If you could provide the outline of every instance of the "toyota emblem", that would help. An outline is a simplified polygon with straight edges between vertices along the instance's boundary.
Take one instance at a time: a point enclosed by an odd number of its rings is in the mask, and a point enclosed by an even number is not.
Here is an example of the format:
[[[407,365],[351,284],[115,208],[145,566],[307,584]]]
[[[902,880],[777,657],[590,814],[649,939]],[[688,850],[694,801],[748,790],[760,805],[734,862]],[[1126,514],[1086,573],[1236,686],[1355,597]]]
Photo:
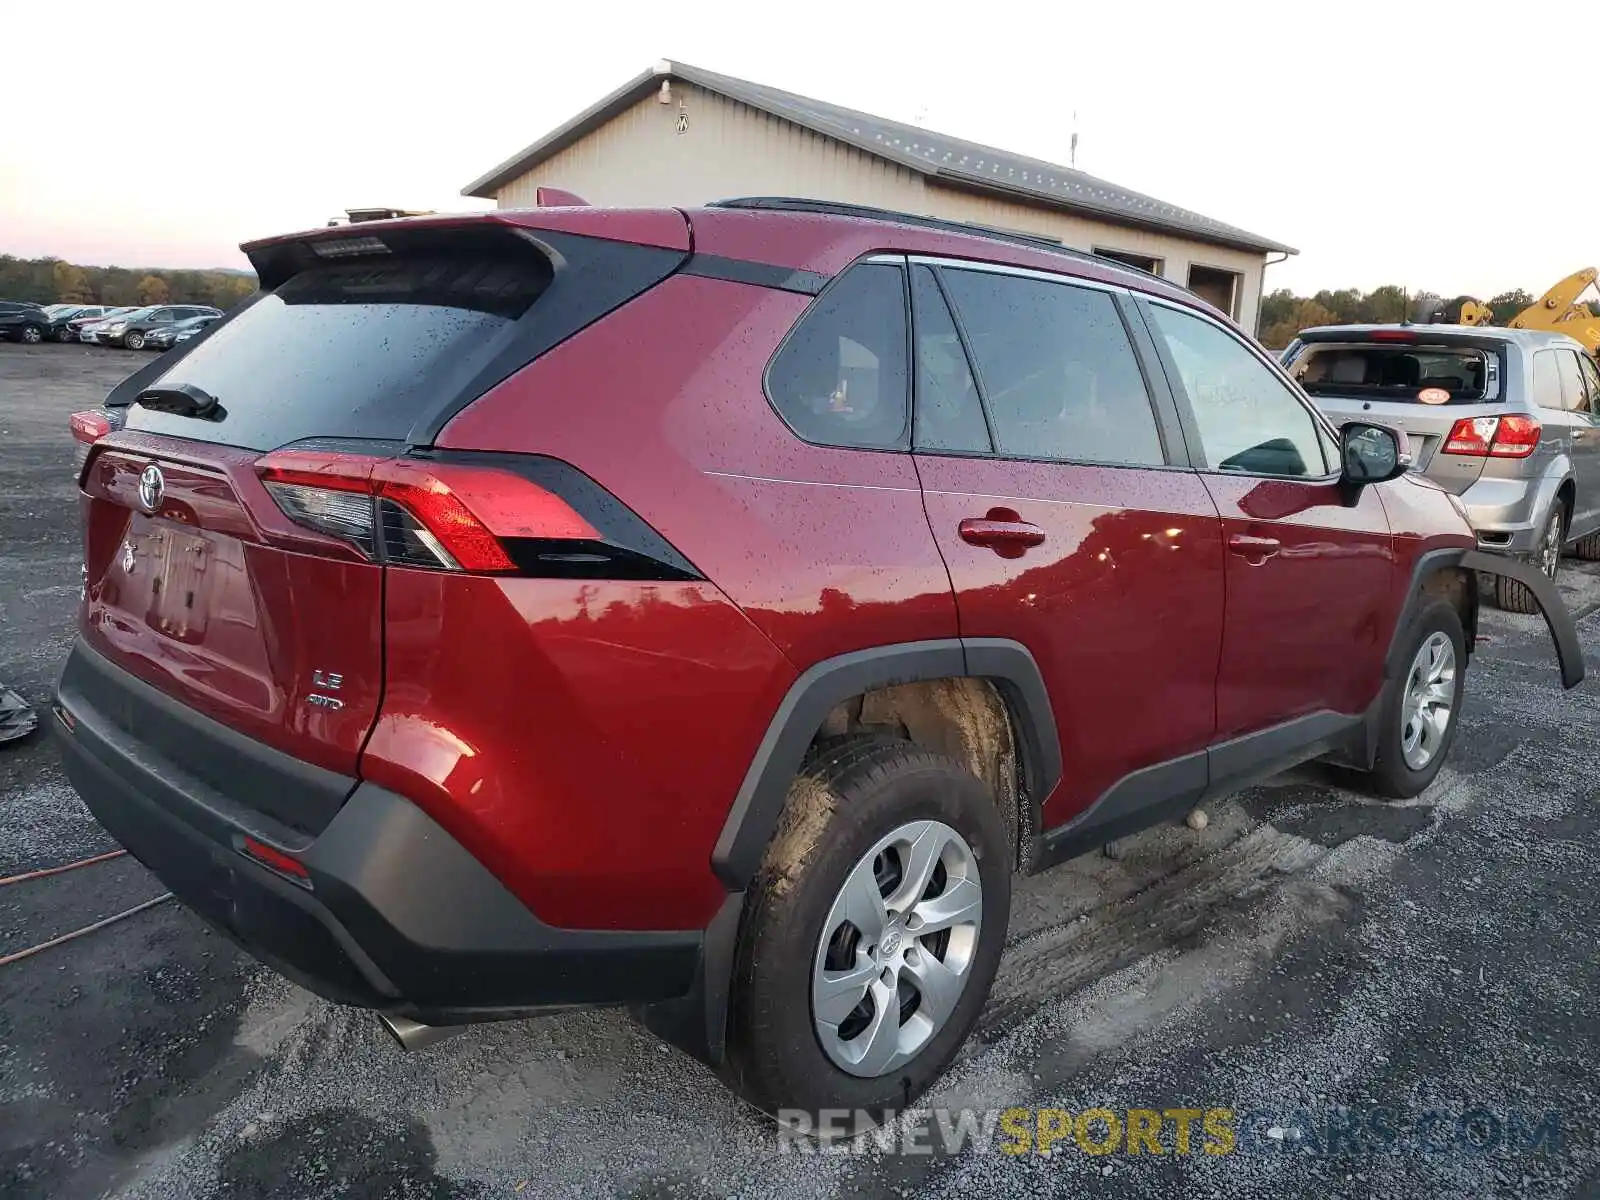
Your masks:
[[[153,513],[159,511],[164,495],[164,476],[158,465],[151,463],[144,469],[139,478],[138,491],[140,503],[146,511]]]

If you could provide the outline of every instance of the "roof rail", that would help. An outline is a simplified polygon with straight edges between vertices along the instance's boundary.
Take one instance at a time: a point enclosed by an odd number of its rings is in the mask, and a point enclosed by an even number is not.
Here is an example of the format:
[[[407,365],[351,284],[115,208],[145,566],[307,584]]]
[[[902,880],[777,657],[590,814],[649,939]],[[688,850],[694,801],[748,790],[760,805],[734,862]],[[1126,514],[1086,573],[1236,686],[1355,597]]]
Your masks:
[[[1150,278],[1164,278],[1116,259],[1066,246],[1061,241],[1044,236],[1021,233],[980,224],[920,215],[854,203],[779,196],[749,196],[710,201],[705,207],[717,208],[770,210],[814,213],[884,221],[943,231],[977,236],[1044,250],[1080,260],[1107,265]]]

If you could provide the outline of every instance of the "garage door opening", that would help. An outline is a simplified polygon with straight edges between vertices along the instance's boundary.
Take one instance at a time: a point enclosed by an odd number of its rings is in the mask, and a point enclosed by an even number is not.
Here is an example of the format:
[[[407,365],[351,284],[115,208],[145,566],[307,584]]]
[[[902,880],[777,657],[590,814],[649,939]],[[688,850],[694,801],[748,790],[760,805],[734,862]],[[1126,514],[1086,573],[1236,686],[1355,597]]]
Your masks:
[[[1238,303],[1241,290],[1239,273],[1210,267],[1190,265],[1187,285],[1191,291],[1229,316],[1238,319]]]
[[[1162,274],[1163,260],[1156,257],[1118,250],[1097,247],[1092,251],[1095,255],[1121,263],[1158,276]]]

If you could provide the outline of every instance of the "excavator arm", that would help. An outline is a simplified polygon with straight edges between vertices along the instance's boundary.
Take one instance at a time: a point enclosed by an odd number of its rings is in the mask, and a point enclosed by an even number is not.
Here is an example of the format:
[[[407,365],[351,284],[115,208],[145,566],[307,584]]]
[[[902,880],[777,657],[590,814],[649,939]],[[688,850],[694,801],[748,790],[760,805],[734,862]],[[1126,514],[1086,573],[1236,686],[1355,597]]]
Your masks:
[[[1597,270],[1591,267],[1576,272],[1561,280],[1534,303],[1509,322],[1510,328],[1563,333],[1581,342],[1594,354],[1600,354],[1600,317],[1586,304],[1577,299],[1596,282]],[[1474,310],[1485,311],[1484,306],[1473,304]],[[1464,304],[1462,321],[1466,324],[1466,308]],[[1474,320],[1471,324],[1484,324],[1488,322]]]

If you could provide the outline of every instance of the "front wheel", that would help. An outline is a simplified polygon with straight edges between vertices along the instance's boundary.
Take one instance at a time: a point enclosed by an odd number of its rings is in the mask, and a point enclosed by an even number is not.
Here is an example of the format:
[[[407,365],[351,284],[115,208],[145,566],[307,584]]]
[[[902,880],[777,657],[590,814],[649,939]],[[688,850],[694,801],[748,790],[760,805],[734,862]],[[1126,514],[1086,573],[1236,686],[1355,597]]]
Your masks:
[[[1463,692],[1467,660],[1461,616],[1450,602],[1441,598],[1430,601],[1413,620],[1407,633],[1406,672],[1389,680],[1381,707],[1377,757],[1370,777],[1374,790],[1384,796],[1398,799],[1416,796],[1434,780],[1442,766],[1455,736]]]
[[[35,324],[26,324],[21,327],[19,335],[21,343],[29,345],[38,345],[43,339],[43,329]]]
[[[128,331],[123,340],[123,345],[126,349],[138,351],[144,347],[146,339],[144,334],[138,330]]]
[[[847,1109],[853,1131],[913,1102],[950,1062],[976,1021],[993,980],[1006,934],[1010,895],[1010,848],[998,809],[984,784],[954,761],[905,741],[878,737],[843,742],[809,763],[791,790],[784,817],[747,899],[734,987],[730,1043],[734,1085],[766,1111]]]

